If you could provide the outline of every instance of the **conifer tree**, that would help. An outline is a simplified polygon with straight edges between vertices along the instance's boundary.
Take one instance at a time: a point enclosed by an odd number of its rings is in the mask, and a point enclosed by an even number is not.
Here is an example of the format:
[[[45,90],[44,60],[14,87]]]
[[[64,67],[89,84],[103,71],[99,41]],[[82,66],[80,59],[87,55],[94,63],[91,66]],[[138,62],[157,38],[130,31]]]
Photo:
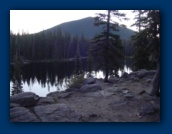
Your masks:
[[[104,81],[107,82],[108,82],[108,77],[111,69],[112,70],[116,70],[116,68],[120,67],[121,59],[122,61],[124,57],[123,53],[123,49],[119,35],[115,34],[114,35],[114,31],[118,31],[119,29],[119,25],[118,23],[113,21],[112,18],[112,16],[120,19],[125,19],[125,14],[119,13],[119,11],[117,10],[107,10],[107,12],[108,13],[104,14],[99,13],[97,17],[95,19],[95,25],[98,26],[102,26],[102,32],[94,37],[93,42],[94,43],[93,54],[100,57],[103,61],[104,70],[105,72],[105,76]]]
[[[20,66],[19,58],[17,52],[15,56],[15,57],[14,72],[12,80],[13,84],[12,91],[11,90],[11,95],[17,94],[23,92],[21,79]]]
[[[138,33],[135,35],[135,39],[136,43],[137,43],[141,46],[142,45],[143,47],[141,48],[145,48],[142,50],[147,52],[142,55],[143,56],[148,58],[152,61],[156,62],[157,70],[156,68],[156,73],[152,84],[153,84],[152,90],[150,94],[150,95],[155,96],[159,96],[160,82],[160,11],[158,10],[143,10],[144,15],[145,15],[144,19],[136,20],[140,22],[143,27],[143,30],[142,30]],[[140,50],[141,52],[141,49]]]

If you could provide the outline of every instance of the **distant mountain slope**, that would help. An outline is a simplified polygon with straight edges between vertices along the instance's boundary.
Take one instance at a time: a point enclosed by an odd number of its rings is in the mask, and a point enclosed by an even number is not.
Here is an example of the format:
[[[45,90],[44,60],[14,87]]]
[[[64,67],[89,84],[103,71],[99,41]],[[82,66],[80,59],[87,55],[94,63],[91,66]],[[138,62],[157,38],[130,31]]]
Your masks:
[[[64,23],[61,24],[44,31],[44,32],[49,31],[55,31],[60,28],[62,31],[63,32],[68,32],[72,34],[72,35],[76,35],[81,36],[83,34],[85,37],[92,38],[97,34],[101,32],[102,28],[103,27],[98,27],[94,26],[94,18],[92,17],[87,17],[89,18],[79,19],[81,20],[72,21]],[[129,39],[135,32],[132,30],[126,28],[120,27],[119,32],[119,36],[120,34],[121,39]]]

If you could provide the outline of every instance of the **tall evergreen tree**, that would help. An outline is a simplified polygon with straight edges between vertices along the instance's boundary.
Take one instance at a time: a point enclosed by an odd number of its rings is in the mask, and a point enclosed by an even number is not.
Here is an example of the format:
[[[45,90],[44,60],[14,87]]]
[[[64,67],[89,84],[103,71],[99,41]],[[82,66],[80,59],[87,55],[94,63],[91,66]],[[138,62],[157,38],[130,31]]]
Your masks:
[[[112,70],[117,70],[116,68],[120,67],[121,60],[124,58],[123,55],[123,49],[119,35],[115,34],[114,35],[114,31],[118,31],[119,26],[117,22],[115,22],[112,20],[112,16],[118,18],[123,19],[121,18],[125,19],[125,14],[119,13],[119,11],[117,10],[107,10],[107,12],[108,13],[104,14],[99,13],[97,17],[95,19],[95,25],[98,26],[102,26],[102,32],[96,36],[94,37],[93,42],[95,46],[94,46],[93,50],[93,54],[99,55],[102,60],[103,58],[103,64],[105,72],[105,76],[104,81],[107,82],[108,82],[108,77],[111,69]]]
[[[23,89],[22,85],[21,76],[20,63],[18,54],[16,52],[14,63],[14,70],[13,74],[14,72],[12,80],[13,84],[12,91],[11,90],[11,95],[13,95],[23,92],[23,91],[22,87]]]
[[[143,30],[142,30],[138,33],[135,35],[135,40],[138,44],[143,46],[144,49],[142,50],[146,51],[143,56],[148,58],[155,62],[156,62],[157,69],[156,72],[153,82],[153,87],[151,93],[149,94],[153,96],[157,96],[159,95],[160,81],[160,11],[158,10],[143,10],[145,16],[144,19],[139,20],[143,27]]]

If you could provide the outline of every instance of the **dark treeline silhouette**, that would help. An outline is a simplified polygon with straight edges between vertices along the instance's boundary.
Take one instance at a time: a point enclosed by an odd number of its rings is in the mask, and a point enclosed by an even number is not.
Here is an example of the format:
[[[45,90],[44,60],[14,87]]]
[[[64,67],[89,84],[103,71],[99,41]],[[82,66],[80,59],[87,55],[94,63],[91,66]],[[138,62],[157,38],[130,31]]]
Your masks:
[[[53,32],[45,33],[44,31],[39,33],[33,34],[28,34],[24,33],[20,35],[21,34],[13,34],[11,31],[10,36],[10,58],[12,63],[14,60],[14,56],[16,53],[17,52],[22,60],[29,60],[33,61],[46,60],[58,60],[70,58],[75,58],[76,54],[77,47],[77,43],[79,45],[80,55],[82,57],[86,57],[88,52],[89,40],[84,37],[84,35],[83,35],[79,37],[76,36],[74,37],[68,33],[62,33],[60,29],[58,30]]]

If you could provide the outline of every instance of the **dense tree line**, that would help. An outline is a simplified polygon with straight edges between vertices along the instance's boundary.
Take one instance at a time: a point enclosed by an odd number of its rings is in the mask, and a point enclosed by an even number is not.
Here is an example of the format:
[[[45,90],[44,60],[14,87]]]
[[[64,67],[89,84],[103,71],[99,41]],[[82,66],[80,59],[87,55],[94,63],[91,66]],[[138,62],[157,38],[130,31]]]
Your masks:
[[[74,37],[68,33],[62,33],[60,29],[58,31],[50,32],[43,32],[45,31],[35,34],[25,34],[27,33],[19,34],[13,34],[11,31],[10,36],[10,57],[11,61],[14,61],[14,57],[17,53],[18,56],[24,60],[38,61],[39,60],[57,60],[70,58],[74,58],[76,55],[77,45],[79,45],[79,49],[81,57],[83,57],[87,56],[89,43],[89,40],[84,37],[84,35],[83,34],[80,38],[76,36]]]

